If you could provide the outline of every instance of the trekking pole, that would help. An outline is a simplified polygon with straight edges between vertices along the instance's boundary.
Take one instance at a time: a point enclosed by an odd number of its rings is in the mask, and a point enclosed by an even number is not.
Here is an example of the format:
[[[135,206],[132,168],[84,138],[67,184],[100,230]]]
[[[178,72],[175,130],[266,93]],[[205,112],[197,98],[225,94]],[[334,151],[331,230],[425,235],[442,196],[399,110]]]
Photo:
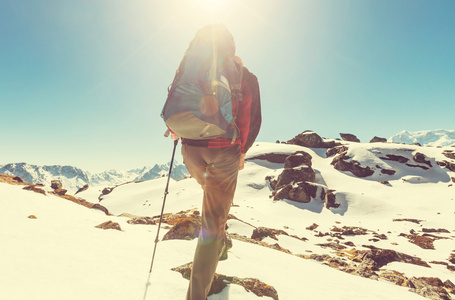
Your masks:
[[[172,168],[174,160],[175,153],[178,142],[178,140],[174,140],[174,146],[170,165],[169,170],[167,182],[164,194],[164,197],[161,211],[159,223],[153,252],[149,273],[144,294],[144,300],[146,299],[147,292],[150,285],[150,279],[154,262],[155,255],[158,241],[159,241],[159,234],[162,221],[163,217],[164,207],[165,207],[166,197],[168,193],[169,182],[170,182]]]

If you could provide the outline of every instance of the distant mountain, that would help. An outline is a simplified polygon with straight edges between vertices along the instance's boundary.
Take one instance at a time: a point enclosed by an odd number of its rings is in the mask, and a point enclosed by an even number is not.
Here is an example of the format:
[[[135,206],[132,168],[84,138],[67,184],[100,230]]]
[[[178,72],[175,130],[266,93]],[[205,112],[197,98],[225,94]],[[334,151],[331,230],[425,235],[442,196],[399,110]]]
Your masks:
[[[8,163],[10,164],[0,165],[0,173],[3,174],[18,176],[30,183],[41,183],[49,186],[52,180],[60,180],[64,188],[71,192],[75,191],[86,184],[93,186],[112,186],[131,181],[145,181],[168,175],[169,164],[157,165],[150,167],[145,167],[127,171],[109,170],[99,173],[91,173],[72,166],[62,166],[58,165],[48,166],[40,166],[24,163]],[[172,179],[179,180],[189,176],[186,166],[175,161],[171,175]]]
[[[437,130],[430,130],[424,131],[410,132],[405,130],[393,136],[388,139],[389,142],[409,144],[418,143],[422,145],[435,146],[440,146],[442,147],[455,145],[455,130],[447,130],[439,129]]]

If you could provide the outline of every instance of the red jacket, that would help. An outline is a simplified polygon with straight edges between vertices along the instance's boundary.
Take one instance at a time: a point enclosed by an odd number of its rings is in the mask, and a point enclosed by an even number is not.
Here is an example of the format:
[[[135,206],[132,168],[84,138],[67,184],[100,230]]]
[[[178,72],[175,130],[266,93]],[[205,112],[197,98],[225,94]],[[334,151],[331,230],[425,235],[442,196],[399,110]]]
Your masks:
[[[262,120],[261,115],[260,92],[257,78],[254,74],[250,73],[248,69],[244,67],[243,72],[242,92],[243,100],[239,102],[233,101],[233,113],[237,110],[237,102],[239,106],[239,107],[235,123],[239,130],[239,136],[233,144],[231,138],[221,138],[223,137],[207,140],[196,140],[182,139],[182,144],[186,144],[194,146],[213,148],[218,148],[227,147],[236,144],[241,144],[241,153],[246,153],[254,142],[259,132]]]

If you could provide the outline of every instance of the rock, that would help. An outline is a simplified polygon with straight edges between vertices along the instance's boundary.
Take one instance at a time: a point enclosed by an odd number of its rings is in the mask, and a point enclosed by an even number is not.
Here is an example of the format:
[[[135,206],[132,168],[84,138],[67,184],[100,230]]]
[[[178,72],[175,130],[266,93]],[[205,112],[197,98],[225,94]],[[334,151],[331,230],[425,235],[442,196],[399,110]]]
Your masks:
[[[29,215],[28,218],[31,219],[36,219],[38,218],[34,215]]]
[[[278,189],[288,184],[295,182],[304,182],[302,181],[314,182],[315,180],[315,172],[312,168],[307,166],[303,166],[303,167],[291,169],[284,169],[282,173],[278,176],[276,188]]]
[[[437,163],[439,166],[444,167],[454,172],[455,172],[455,163],[454,163],[447,161],[438,161]]]
[[[57,180],[52,180],[51,183],[51,188],[55,190],[60,189],[62,189],[62,185],[61,181]]]
[[[201,229],[201,217],[187,217],[178,222],[167,232],[163,238],[163,240],[181,239],[185,240],[189,240],[194,239],[198,237]]]
[[[38,193],[42,193],[40,194],[46,195],[46,192],[44,190],[37,187],[38,185],[31,184],[26,186],[22,189],[24,190],[28,190]]]
[[[260,297],[269,297],[275,300],[279,299],[277,291],[271,286],[264,283],[257,279],[251,278],[240,278],[233,276],[228,276],[216,273],[214,276],[211,288],[207,296],[220,293],[228,284],[235,284],[244,287],[247,292],[251,292]],[[192,268],[192,263],[190,263],[171,269],[172,270],[181,273],[184,278],[188,280],[190,279],[191,272]]]
[[[393,175],[397,172],[396,171],[391,169],[381,169],[381,172],[382,174]]]
[[[410,286],[412,291],[426,298],[433,299],[437,299],[450,300],[451,298],[447,291],[443,287],[443,283],[439,278],[423,277],[415,278],[417,277],[412,277],[409,281],[409,288]]]
[[[256,159],[261,160],[265,160],[274,163],[284,163],[286,158],[288,157],[288,154],[281,154],[271,153],[267,153],[267,154],[251,157],[246,160],[254,160]]]
[[[346,151],[342,153],[335,156],[331,163],[334,167],[336,169],[340,171],[348,171],[352,173],[354,175],[361,178],[370,176],[374,174],[374,170],[370,169],[370,167],[369,166],[365,167],[361,167],[360,163],[359,162],[354,160],[349,161],[345,161],[351,158],[346,155]]]
[[[325,204],[327,209],[333,208],[337,208],[341,205],[338,203],[336,203],[336,197],[334,193],[333,194],[334,190],[328,190],[326,196]]]
[[[344,152],[347,153],[348,149],[348,147],[344,145],[340,146],[333,147],[327,150],[326,155],[328,157],[330,157],[336,154],[339,154]]]
[[[102,192],[103,195],[107,195],[107,194],[111,193],[114,188],[108,187],[107,187],[103,189]]]
[[[392,161],[396,161],[400,163],[405,163],[409,161],[409,159],[405,157],[399,155],[387,154],[386,157],[379,157],[380,159]]]
[[[106,230],[109,229],[113,229],[117,230],[122,231],[120,225],[117,223],[112,221],[109,221],[105,222],[94,227]]]
[[[428,161],[427,158],[424,154],[417,152],[414,156],[413,158],[415,162],[426,164],[430,167],[432,167],[432,165],[429,159]]]
[[[446,156],[446,157],[451,159],[455,159],[455,152],[452,150],[444,150],[442,154]]]
[[[383,143],[387,143],[387,139],[385,138],[383,138],[375,136],[373,139],[371,139],[369,143],[379,143],[377,142]]]
[[[152,225],[156,225],[155,220],[154,222],[153,218],[147,216],[145,217],[136,217],[127,221],[127,223],[131,224],[135,224]]]
[[[448,260],[453,264],[455,264],[455,254],[452,253],[449,258]]]
[[[23,179],[18,176],[16,176],[12,178],[13,180],[17,182],[22,183],[24,182]]]
[[[55,191],[54,189],[54,194],[61,196],[65,195],[67,191],[66,189],[56,189]]]
[[[96,204],[93,204],[91,208],[93,209],[97,209],[103,211],[106,215],[110,216],[111,215],[106,207],[103,206],[98,203],[94,203]]]
[[[311,159],[312,161],[312,156],[306,152],[302,151],[299,151],[287,157],[284,161],[284,165],[286,169],[298,167],[304,165],[310,167],[312,166]]]
[[[434,239],[426,236],[421,236],[413,234],[413,235],[408,236],[410,242],[422,248],[423,249],[429,249],[433,250],[435,249],[434,246],[433,241],[434,243]]]
[[[341,138],[345,141],[356,142],[360,142],[360,141],[355,135],[347,133],[340,133]]]
[[[308,182],[300,182],[294,185],[289,184],[285,186],[285,187],[281,189],[276,191],[274,195],[274,200],[281,200],[285,199],[292,200],[298,202],[305,203],[309,203],[312,199],[316,198],[318,187]],[[325,194],[321,195],[321,199],[324,199]]]
[[[255,228],[252,234],[251,239],[262,241],[265,237],[269,237],[273,239],[278,241],[277,235],[283,234],[284,235],[288,235],[285,231],[281,230],[272,229],[263,227],[257,227],[259,228]]]
[[[90,185],[86,184],[81,188],[79,188],[77,192],[76,191],[75,195],[88,189],[90,187],[88,186]]]
[[[287,144],[293,144],[311,148],[324,148],[325,144],[322,138],[316,133],[312,131],[307,130],[287,142]]]

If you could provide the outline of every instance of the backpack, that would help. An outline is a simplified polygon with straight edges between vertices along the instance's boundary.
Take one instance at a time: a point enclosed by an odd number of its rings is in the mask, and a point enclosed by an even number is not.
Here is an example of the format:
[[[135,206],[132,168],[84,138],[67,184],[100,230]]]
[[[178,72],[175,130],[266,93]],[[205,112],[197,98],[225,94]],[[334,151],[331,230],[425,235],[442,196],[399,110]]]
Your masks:
[[[197,140],[210,139],[221,137],[232,138],[233,143],[239,133],[235,121],[237,112],[233,112],[233,101],[242,101],[241,87],[243,68],[235,60],[235,45],[232,35],[224,25],[217,24],[205,27],[199,30],[187,49],[174,78],[173,82],[168,90],[168,96],[162,111],[161,115],[169,129],[170,129],[182,138]]]

